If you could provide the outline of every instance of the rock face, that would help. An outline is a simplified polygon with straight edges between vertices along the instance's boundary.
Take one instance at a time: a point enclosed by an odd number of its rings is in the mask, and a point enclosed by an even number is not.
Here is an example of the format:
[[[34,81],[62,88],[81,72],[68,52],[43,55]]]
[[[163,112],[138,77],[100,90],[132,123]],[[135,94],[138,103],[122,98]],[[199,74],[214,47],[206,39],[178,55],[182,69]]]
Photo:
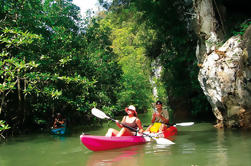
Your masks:
[[[232,37],[221,46],[219,47],[225,35],[224,20],[227,10],[223,3],[215,3],[218,1],[206,0],[194,0],[194,7],[196,24],[194,28],[198,38],[196,51],[196,55],[200,69],[198,79],[205,95],[206,95],[212,107],[212,110],[217,119],[218,124],[215,127],[234,127],[251,128],[251,52],[251,26],[249,26],[243,36],[236,36]],[[217,20],[216,15],[218,15]]]
[[[251,60],[251,25],[245,33],[241,39],[241,36],[236,36],[232,37],[228,40],[220,47],[216,50],[216,46],[211,48],[211,52],[206,51],[203,57],[203,61],[200,67],[201,67],[198,78],[204,93],[207,97],[212,107],[213,112],[216,117],[218,122],[217,127],[236,127],[251,128]]]
[[[150,82],[153,88],[152,93],[153,91],[153,96],[154,96],[156,100],[158,97],[157,85],[156,80],[160,79],[161,75],[162,67],[160,63],[160,59],[158,58],[154,60],[153,61],[151,64],[152,69],[152,73],[150,78]]]

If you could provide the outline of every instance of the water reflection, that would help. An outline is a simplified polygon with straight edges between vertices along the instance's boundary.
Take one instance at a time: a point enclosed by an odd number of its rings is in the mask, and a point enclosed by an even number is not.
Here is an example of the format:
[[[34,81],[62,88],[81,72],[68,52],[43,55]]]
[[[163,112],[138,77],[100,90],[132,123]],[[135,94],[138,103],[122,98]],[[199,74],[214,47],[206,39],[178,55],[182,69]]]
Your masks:
[[[182,146],[181,150],[182,148],[182,154],[189,154],[194,153],[194,152],[196,149],[196,144],[191,142],[192,143],[185,143],[180,146]]]
[[[55,140],[64,141],[65,141],[65,136],[63,135],[52,135],[52,136]]]
[[[14,166],[18,165],[33,166],[56,165],[65,166],[74,165],[91,166],[163,166],[189,166],[193,165],[202,166],[247,166],[251,165],[251,132],[236,130],[218,130],[213,128],[211,124],[198,124],[188,127],[180,127],[174,145],[167,146],[159,145],[154,141],[141,145],[101,152],[93,152],[87,149],[81,142],[79,138],[79,132],[74,135],[62,137],[56,137],[46,134],[23,136],[8,139],[5,144],[0,144],[0,166]],[[101,128],[101,130],[90,133],[94,135],[105,133],[106,129]]]
[[[226,135],[224,134],[226,134],[224,129],[217,129],[216,146],[214,148],[215,153],[213,154],[215,154],[214,158],[215,162],[219,164],[221,166],[229,165],[228,164],[228,150],[225,144],[226,139]]]
[[[120,149],[106,151],[96,152],[92,152],[88,157],[88,159],[85,165],[88,166],[111,166],[115,165],[124,166],[139,166],[143,164],[142,162],[144,157],[144,145],[136,145],[138,146],[134,146]],[[140,159],[141,157],[141,161]]]
[[[157,144],[155,142],[151,142],[145,145],[145,153],[148,154],[153,154],[161,152],[167,152],[167,154],[171,154],[171,146],[175,146],[173,145],[169,145],[171,144],[167,145]]]

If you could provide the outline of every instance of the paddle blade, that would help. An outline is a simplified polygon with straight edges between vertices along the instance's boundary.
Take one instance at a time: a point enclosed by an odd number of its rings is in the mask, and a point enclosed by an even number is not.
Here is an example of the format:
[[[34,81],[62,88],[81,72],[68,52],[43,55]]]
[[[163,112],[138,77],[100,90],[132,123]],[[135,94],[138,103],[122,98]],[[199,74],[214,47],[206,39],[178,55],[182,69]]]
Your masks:
[[[109,118],[105,113],[100,110],[96,108],[92,108],[91,112],[92,112],[93,115],[101,119],[109,119]]]
[[[182,123],[177,123],[174,125],[179,126],[190,126],[194,124],[194,122],[184,122]]]
[[[152,137],[155,141],[156,139],[156,143],[159,144],[164,145],[168,145],[175,144],[175,143],[165,138],[156,138]]]
[[[150,137],[151,138],[156,141],[157,144],[166,145],[175,144],[175,143],[165,138],[158,138],[160,137],[157,138],[154,133],[144,132],[143,134],[145,139],[147,140],[145,141],[149,141]]]

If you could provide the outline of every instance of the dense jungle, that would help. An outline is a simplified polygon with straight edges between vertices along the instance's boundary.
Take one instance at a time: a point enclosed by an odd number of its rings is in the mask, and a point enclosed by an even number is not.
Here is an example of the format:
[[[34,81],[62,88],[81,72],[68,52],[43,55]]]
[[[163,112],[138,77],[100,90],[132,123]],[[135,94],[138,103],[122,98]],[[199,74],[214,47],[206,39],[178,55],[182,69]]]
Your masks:
[[[66,119],[68,127],[85,126],[89,128],[102,125],[103,121],[92,116],[90,111],[93,107],[97,107],[112,117],[124,115],[124,107],[132,104],[136,106],[138,114],[144,114],[151,109],[156,100],[161,100],[169,112],[171,122],[177,122],[191,120],[198,122],[209,122],[220,128],[251,128],[251,81],[250,59],[251,49],[251,16],[248,1],[220,0],[116,0],[110,1],[98,0],[103,9],[94,14],[89,10],[84,17],[80,13],[80,8],[72,3],[72,0],[0,0],[0,134],[0,139],[23,134],[46,131],[52,124],[56,113],[61,113]],[[211,57],[215,58],[212,63]]]

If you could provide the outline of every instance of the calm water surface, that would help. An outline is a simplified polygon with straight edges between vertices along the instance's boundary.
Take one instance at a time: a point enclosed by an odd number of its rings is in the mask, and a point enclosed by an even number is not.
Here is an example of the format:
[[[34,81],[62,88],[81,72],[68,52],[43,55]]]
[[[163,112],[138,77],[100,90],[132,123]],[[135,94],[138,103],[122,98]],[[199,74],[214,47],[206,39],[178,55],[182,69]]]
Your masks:
[[[251,133],[246,131],[228,130],[218,130],[212,127],[212,124],[206,123],[198,123],[189,127],[178,127],[178,135],[176,136],[174,141],[176,144],[168,146],[158,145],[154,142],[150,142],[146,144],[108,151],[98,152],[93,152],[84,147],[80,141],[79,137],[82,132],[82,130],[63,137],[50,135],[45,133],[18,137],[9,139],[6,143],[0,144],[0,166],[58,166],[56,165],[65,166],[150,166],[220,166],[247,166],[251,165]],[[97,135],[104,135],[108,127],[106,124],[102,127],[104,128],[93,131],[85,131],[90,134]],[[147,115],[141,115],[142,122],[145,124],[150,121],[150,117]],[[110,127],[115,127],[115,124],[111,123]]]

